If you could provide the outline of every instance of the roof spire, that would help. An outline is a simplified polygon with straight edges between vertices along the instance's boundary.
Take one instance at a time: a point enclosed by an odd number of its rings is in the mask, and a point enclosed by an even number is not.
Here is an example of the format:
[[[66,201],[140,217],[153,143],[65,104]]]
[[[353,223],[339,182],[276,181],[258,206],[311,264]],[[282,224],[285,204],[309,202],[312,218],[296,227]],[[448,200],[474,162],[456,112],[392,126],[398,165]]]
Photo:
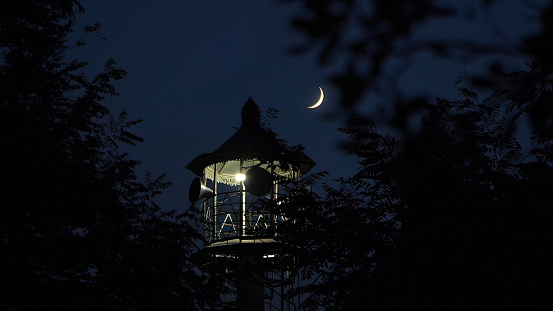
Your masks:
[[[243,107],[241,117],[242,115],[242,123],[241,128],[248,128],[259,127],[261,126],[260,119],[260,110],[256,103],[255,103],[251,97],[249,97],[249,98]]]

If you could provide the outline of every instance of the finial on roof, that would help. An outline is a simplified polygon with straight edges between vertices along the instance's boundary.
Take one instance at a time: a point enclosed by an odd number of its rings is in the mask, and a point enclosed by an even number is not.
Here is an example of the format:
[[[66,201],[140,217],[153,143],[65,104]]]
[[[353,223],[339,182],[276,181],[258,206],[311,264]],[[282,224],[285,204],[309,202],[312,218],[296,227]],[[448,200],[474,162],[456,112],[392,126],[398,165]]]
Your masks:
[[[256,103],[255,103],[251,97],[249,97],[249,98],[245,104],[242,109],[242,123],[241,128],[261,127],[260,126],[260,110]]]

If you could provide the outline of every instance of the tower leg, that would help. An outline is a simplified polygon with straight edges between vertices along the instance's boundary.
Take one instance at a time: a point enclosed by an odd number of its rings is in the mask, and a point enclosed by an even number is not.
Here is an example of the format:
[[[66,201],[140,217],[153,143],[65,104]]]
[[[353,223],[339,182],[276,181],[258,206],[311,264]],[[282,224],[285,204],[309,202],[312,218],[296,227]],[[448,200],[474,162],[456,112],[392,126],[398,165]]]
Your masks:
[[[239,269],[237,279],[237,298],[238,310],[249,311],[264,311],[264,276],[262,267],[260,265],[263,255],[259,252],[245,250],[239,253],[238,257],[239,263]]]

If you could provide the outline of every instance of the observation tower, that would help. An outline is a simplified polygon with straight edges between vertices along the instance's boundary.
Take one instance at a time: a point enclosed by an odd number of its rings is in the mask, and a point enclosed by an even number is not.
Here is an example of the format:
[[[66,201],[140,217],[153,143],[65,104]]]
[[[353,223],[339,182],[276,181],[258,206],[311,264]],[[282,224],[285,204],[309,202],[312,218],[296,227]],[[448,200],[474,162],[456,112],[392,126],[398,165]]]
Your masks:
[[[298,310],[297,304],[289,298],[289,293],[298,284],[296,270],[298,259],[297,252],[283,243],[279,242],[275,229],[282,223],[290,220],[278,213],[278,206],[288,198],[288,194],[296,182],[316,164],[302,152],[290,150],[278,141],[274,134],[262,127],[260,120],[260,109],[250,97],[242,108],[242,123],[237,132],[213,152],[199,155],[185,167],[198,176],[191,183],[189,195],[192,204],[200,204],[203,212],[203,228],[205,244],[201,250],[193,256],[201,270],[226,281],[216,305],[209,306],[208,310],[234,310],[249,311],[272,310]]]

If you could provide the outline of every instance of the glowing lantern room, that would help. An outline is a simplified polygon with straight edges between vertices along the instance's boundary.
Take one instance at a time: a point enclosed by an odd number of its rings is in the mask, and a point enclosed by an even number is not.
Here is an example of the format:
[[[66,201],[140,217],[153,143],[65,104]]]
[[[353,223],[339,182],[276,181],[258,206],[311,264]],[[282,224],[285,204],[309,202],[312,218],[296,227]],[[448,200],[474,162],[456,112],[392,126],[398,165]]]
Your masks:
[[[250,96],[242,109],[242,123],[237,132],[233,135],[214,152],[200,155],[185,167],[198,176],[192,183],[189,194],[191,203],[201,201],[204,214],[204,233],[206,240],[210,243],[233,240],[241,243],[245,239],[271,237],[271,228],[286,220],[273,213],[271,206],[286,198],[284,185],[298,179],[315,165],[314,161],[301,152],[289,150],[277,140],[274,134],[263,128],[260,121],[260,109]]]

